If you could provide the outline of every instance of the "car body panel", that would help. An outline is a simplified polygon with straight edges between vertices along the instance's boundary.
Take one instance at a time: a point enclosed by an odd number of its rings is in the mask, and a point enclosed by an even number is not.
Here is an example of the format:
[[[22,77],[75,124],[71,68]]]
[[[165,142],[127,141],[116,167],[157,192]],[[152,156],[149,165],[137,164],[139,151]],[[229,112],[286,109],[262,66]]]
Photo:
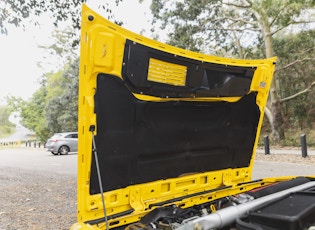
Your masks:
[[[252,171],[257,145],[275,65],[276,58],[257,60],[242,60],[210,56],[181,49],[152,40],[131,32],[108,21],[83,4],[82,13],[79,98],[78,202],[78,222],[71,229],[105,229],[104,214],[101,191],[104,191],[104,199],[109,229],[137,222],[155,208],[174,205],[183,208],[195,206],[271,184],[288,180],[295,177],[268,178],[255,181],[251,180]],[[98,180],[97,162],[101,175],[101,181]]]

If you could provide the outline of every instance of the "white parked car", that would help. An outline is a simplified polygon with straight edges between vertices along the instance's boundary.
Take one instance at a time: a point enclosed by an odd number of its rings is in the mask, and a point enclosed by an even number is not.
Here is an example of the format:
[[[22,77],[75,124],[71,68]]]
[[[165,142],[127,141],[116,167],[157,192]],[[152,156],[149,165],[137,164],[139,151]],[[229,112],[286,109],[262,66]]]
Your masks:
[[[53,154],[56,155],[64,154],[68,154],[70,152],[77,152],[78,150],[78,133],[76,132],[67,132],[65,133],[56,133],[50,138],[48,140],[46,144],[45,148]]]

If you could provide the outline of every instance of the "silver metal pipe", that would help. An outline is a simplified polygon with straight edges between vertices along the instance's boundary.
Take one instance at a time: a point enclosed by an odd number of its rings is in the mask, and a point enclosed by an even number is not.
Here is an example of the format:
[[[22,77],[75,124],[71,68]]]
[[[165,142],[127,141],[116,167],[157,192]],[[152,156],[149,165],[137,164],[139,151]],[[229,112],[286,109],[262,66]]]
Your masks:
[[[202,230],[211,229],[219,229],[228,225],[234,223],[237,218],[243,216],[247,212],[252,209],[266,202],[272,201],[283,197],[292,193],[304,190],[315,186],[315,182],[310,182],[297,186],[275,193],[256,199],[247,203],[241,204],[240,205],[227,207],[210,214],[193,220],[176,228],[176,230],[183,230],[204,229]]]

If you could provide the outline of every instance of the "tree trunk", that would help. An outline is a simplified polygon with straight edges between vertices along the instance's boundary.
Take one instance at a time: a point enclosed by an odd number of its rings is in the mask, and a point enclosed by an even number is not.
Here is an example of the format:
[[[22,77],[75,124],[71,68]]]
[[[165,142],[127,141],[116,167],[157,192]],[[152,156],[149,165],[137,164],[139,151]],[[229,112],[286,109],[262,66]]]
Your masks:
[[[281,106],[280,99],[278,93],[278,88],[277,83],[276,76],[274,76],[271,83],[270,94],[270,98],[271,110],[272,120],[268,119],[271,123],[272,133],[272,137],[273,141],[277,143],[278,142],[285,139],[283,124],[282,108]],[[273,57],[272,38],[272,37],[268,23],[264,23],[265,46],[266,52],[266,57],[268,58]]]
[[[271,128],[272,126],[272,139],[276,142],[280,140],[284,140],[285,138],[284,130],[283,125],[282,107],[281,106],[280,100],[277,100],[271,103],[271,111],[273,118]]]

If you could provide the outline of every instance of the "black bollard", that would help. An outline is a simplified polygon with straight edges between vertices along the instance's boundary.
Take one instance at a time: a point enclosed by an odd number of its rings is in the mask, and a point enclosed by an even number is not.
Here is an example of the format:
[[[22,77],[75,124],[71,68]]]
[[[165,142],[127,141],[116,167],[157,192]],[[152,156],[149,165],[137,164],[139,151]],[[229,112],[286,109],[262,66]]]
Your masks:
[[[306,134],[301,134],[300,136],[301,146],[302,152],[302,156],[304,159],[307,155],[307,147],[306,138]]]
[[[270,153],[269,141],[269,137],[267,136],[268,135],[264,136],[264,143],[265,155],[269,155]]]

